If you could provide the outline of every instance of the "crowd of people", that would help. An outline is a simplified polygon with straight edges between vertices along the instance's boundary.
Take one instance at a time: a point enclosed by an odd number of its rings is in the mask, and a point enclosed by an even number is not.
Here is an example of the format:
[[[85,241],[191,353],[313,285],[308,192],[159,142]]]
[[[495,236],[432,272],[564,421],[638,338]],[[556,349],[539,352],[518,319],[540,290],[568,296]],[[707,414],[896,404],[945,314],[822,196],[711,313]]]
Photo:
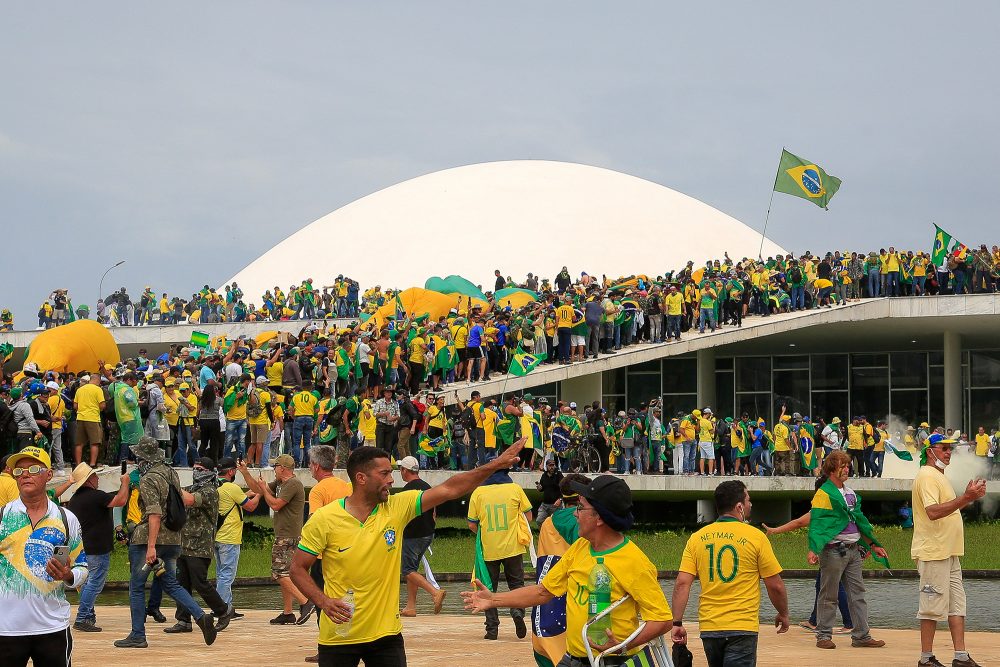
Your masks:
[[[625,298],[625,285],[631,282],[641,320],[656,319],[656,324],[638,323],[643,332],[629,331],[640,339],[662,341],[669,330],[669,314],[683,315],[686,331],[693,323],[703,330],[706,323],[738,322],[741,316],[843,304],[860,298],[995,292],[1000,286],[1000,248],[983,244],[976,250],[962,247],[934,265],[928,252],[898,251],[893,246],[867,252],[830,251],[823,255],[803,254],[734,261],[726,255],[697,267],[692,260],[685,267],[659,275],[600,280],[584,272],[575,280],[564,267],[552,280],[529,273],[522,282],[495,271],[494,291],[484,291],[488,301],[496,303],[495,292],[516,286],[537,292],[541,297],[571,293],[578,311],[600,289],[602,294]],[[361,317],[391,302],[398,290],[374,285],[362,290],[357,280],[339,274],[330,285],[318,286],[311,277],[284,289],[277,286],[249,299],[235,281],[218,290],[207,285],[189,297],[157,292],[146,285],[136,299],[123,287],[98,301],[94,317],[108,326],[129,326]],[[43,329],[91,317],[89,305],[73,306],[67,289],[55,289],[38,309],[38,328]],[[666,300],[672,285],[682,297],[683,312],[668,314]],[[14,330],[14,314],[7,308],[0,310],[0,332]],[[620,343],[621,333],[614,338],[616,348]],[[705,322],[700,321],[701,310],[705,310]],[[588,317],[588,327],[593,328],[593,318]]]

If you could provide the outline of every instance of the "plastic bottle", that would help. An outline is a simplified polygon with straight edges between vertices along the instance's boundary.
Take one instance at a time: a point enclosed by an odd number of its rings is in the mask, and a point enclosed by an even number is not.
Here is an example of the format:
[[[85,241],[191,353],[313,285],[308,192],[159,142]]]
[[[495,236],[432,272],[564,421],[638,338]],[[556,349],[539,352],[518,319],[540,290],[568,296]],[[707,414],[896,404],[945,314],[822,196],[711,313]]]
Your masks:
[[[604,558],[598,557],[589,577],[588,619],[593,619],[610,605],[611,600],[612,580],[611,573],[604,564]],[[608,639],[607,631],[612,628],[611,615],[609,614],[588,626],[587,636],[595,643],[601,645],[607,643]]]
[[[348,605],[352,614],[352,618],[344,623],[338,624],[336,625],[335,632],[339,637],[347,637],[349,634],[353,618],[353,613],[355,608],[355,599],[353,589],[349,589],[345,595],[341,599],[344,603]]]

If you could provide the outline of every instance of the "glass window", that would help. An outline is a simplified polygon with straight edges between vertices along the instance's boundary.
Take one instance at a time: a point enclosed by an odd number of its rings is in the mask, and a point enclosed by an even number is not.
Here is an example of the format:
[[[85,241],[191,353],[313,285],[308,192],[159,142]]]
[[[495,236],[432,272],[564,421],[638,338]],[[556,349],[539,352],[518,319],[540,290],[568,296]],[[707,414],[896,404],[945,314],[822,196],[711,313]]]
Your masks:
[[[874,423],[878,419],[887,417],[889,411],[888,368],[853,368],[852,372],[851,395],[851,416],[860,415],[865,415],[870,422]]]
[[[809,370],[797,370],[793,371],[774,371],[774,415],[780,414],[781,406],[785,404],[787,413],[798,412],[803,415],[809,414],[808,410],[810,397],[809,376]]]
[[[892,390],[891,395],[891,414],[902,421],[903,428],[910,425],[915,427],[922,422],[929,419],[928,408],[928,392],[924,390]],[[897,424],[889,424],[894,428],[900,426]]]
[[[640,372],[652,372],[659,373],[661,369],[661,360],[653,360],[650,361],[632,365],[628,367],[629,373]]]
[[[759,393],[755,394],[737,394],[736,398],[737,406],[737,412],[741,415],[744,413],[748,414],[751,419],[764,418],[766,422],[770,425],[773,418],[770,401],[771,396],[770,393]]]
[[[890,358],[890,365],[891,381],[893,389],[913,388],[927,388],[927,353],[914,352],[916,353],[891,353]]]
[[[817,390],[827,389],[838,390],[846,390],[848,385],[848,354],[818,354],[811,357],[812,379],[812,389]]]
[[[603,395],[602,406],[606,411],[609,420],[614,415],[621,410],[625,410],[625,395],[610,395],[606,394]]]
[[[835,417],[840,417],[843,422],[849,422],[848,397],[848,391],[829,391],[817,392],[813,391],[812,396],[812,405],[809,414],[813,422],[817,422],[821,418],[829,422]]]
[[[771,391],[771,357],[743,357],[736,360],[736,382],[738,391]]]
[[[888,354],[883,354],[874,353],[870,354],[851,354],[851,362],[853,367],[880,367],[888,365]]]
[[[938,350],[936,351],[932,351],[928,353],[929,361],[930,365],[935,366],[943,366],[943,351]]]
[[[971,389],[970,398],[971,433],[977,432],[979,426],[985,426],[991,433],[1000,426],[1000,389]]]
[[[808,369],[809,365],[809,357],[806,355],[791,356],[784,355],[773,357],[774,370],[785,369]]]
[[[929,418],[928,422],[933,427],[939,426],[944,424],[944,378],[943,373],[939,371],[937,372],[932,372],[930,378]]]
[[[659,373],[653,374],[646,373],[642,374],[637,374],[629,373],[628,380],[628,407],[633,407],[638,408],[639,403],[647,403],[661,394],[660,377]]]
[[[710,406],[716,411],[719,418],[734,416],[734,384],[735,378],[733,372],[716,372],[716,405]]]
[[[970,353],[971,387],[996,387],[1000,386],[1000,352],[994,351],[987,352],[974,352]]]
[[[689,415],[690,411],[698,406],[696,404],[697,398],[696,394],[667,394],[663,396],[663,413],[664,421],[668,421],[672,418],[679,412]]]
[[[610,394],[619,394],[624,395],[626,392],[626,368],[620,368],[608,371],[604,371],[602,379],[604,392]]]
[[[726,357],[722,358],[716,358],[716,369],[719,370],[726,370],[724,369],[732,370],[734,366],[734,361],[732,357]]]
[[[664,391],[672,393],[697,393],[697,360],[692,358],[663,359],[663,379]]]

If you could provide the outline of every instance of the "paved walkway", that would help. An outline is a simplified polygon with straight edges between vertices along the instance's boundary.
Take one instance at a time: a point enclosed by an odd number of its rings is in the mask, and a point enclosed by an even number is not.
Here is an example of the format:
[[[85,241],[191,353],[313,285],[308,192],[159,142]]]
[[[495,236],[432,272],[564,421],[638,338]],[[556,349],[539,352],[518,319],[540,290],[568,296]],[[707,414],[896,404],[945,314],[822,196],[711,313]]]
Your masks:
[[[251,665],[285,666],[304,665],[303,659],[315,650],[316,627],[311,621],[304,626],[270,626],[267,622],[276,612],[248,610],[246,617],[232,623],[212,647],[205,647],[199,633],[180,635],[164,635],[161,625],[151,622],[146,626],[149,648],[144,650],[114,649],[112,642],[127,635],[129,626],[128,608],[119,607],[99,607],[97,616],[105,631],[99,634],[74,633],[74,666],[81,667],[116,665],[145,665],[189,667],[193,664],[246,666]],[[530,640],[516,640],[508,617],[502,616],[500,639],[494,642],[482,641],[482,617],[441,615],[403,620],[409,667],[436,667],[443,664],[467,667],[529,667],[534,665]],[[772,628],[762,626],[758,665],[780,667],[818,663],[826,667],[846,667],[861,664],[876,664],[882,667],[914,665],[920,653],[917,630],[874,630],[873,635],[888,642],[885,649],[851,649],[849,637],[836,637],[839,647],[834,651],[816,650],[812,634],[793,626],[787,635],[777,636]],[[1000,633],[970,633],[967,638],[968,648],[979,663],[985,665],[1000,665]],[[939,636],[937,656],[947,665],[952,658],[950,640],[945,629]],[[696,666],[705,664],[699,641],[691,642]]]

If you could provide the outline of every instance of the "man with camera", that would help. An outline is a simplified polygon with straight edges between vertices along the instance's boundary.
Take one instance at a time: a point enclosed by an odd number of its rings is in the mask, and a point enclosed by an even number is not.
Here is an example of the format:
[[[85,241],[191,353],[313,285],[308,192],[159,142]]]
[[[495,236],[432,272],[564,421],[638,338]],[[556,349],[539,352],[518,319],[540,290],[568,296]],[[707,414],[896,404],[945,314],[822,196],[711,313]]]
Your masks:
[[[212,615],[204,613],[178,581],[176,574],[177,562],[181,552],[181,529],[185,520],[183,506],[178,517],[175,500],[181,489],[177,473],[166,464],[163,453],[155,439],[144,436],[131,450],[137,459],[140,478],[139,497],[140,521],[130,536],[129,553],[130,574],[129,599],[131,614],[131,632],[125,639],[114,641],[117,648],[147,648],[145,629],[146,604],[145,597],[145,583],[152,571],[160,580],[164,591],[191,614],[202,631],[206,644],[210,645],[215,641],[216,631]]]

